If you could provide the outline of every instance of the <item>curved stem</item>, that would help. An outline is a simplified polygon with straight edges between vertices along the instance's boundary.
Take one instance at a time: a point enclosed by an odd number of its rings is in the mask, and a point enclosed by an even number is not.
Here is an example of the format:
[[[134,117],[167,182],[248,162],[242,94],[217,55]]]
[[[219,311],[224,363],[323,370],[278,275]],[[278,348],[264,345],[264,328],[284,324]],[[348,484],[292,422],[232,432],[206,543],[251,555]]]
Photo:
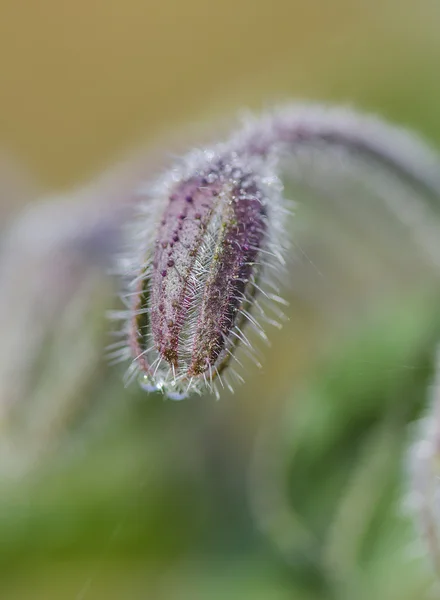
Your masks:
[[[261,119],[251,119],[246,122],[243,130],[234,139],[241,149],[251,154],[264,156],[278,150],[295,153],[301,147],[314,146],[343,149],[350,155],[373,161],[382,166],[422,193],[432,198],[438,199],[440,195],[440,156],[415,135],[404,129],[389,124],[376,117],[369,115],[362,115],[348,108],[315,106],[311,105],[292,105],[276,110]]]

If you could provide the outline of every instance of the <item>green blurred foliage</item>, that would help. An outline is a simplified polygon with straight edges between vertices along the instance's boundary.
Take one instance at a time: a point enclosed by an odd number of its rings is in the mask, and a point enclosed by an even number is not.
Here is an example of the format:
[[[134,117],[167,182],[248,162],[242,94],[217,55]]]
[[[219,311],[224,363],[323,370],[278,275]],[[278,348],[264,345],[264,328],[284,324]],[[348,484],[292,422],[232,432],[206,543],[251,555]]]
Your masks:
[[[0,501],[0,565],[4,598],[222,598],[229,597],[321,599],[330,598],[419,598],[429,593],[432,582],[426,558],[410,556],[415,537],[412,523],[403,512],[405,485],[404,455],[409,438],[407,424],[420,414],[432,372],[432,353],[440,332],[440,319],[435,300],[431,295],[379,309],[331,345],[283,398],[270,398],[277,406],[268,419],[262,419],[252,432],[242,430],[240,397],[226,397],[217,403],[210,398],[196,398],[181,403],[163,402],[160,396],[148,396],[134,389],[122,395],[119,373],[105,370],[92,390],[88,414],[63,433],[56,453],[49,454],[31,474],[16,481],[3,479]],[[267,440],[257,452],[254,444],[263,435]]]

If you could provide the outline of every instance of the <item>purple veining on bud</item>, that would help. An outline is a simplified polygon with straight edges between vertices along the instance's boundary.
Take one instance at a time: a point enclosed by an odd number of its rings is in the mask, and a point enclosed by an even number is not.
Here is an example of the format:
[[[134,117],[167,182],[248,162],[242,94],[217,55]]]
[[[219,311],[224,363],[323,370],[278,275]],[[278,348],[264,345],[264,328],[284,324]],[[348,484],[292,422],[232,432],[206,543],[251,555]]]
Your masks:
[[[266,297],[271,297],[269,273],[272,267],[283,263],[281,252],[281,184],[260,158],[243,158],[233,152],[215,151],[192,154],[184,167],[148,190],[151,214],[140,217],[132,234],[141,244],[140,256],[129,258],[124,267],[131,263],[126,302],[128,308],[124,332],[129,338],[129,348],[124,350],[124,358],[129,352],[133,362],[127,378],[140,375],[141,385],[148,390],[159,390],[173,399],[181,399],[191,392],[200,393],[204,388],[219,394],[218,385],[232,389],[232,384],[241,378],[229,363],[239,360],[235,355],[239,345],[251,347],[243,328],[251,326],[264,338],[264,332],[251,312],[263,278],[268,284],[263,292]],[[275,249],[270,239],[278,240]]]
[[[235,155],[205,154],[201,157],[190,157],[200,162],[189,176],[174,173],[171,181],[162,182],[152,192],[157,195],[159,211],[153,228],[154,238],[143,246],[140,272],[135,272],[128,295],[129,315],[126,332],[129,337],[130,354],[134,359],[130,374],[140,373],[142,386],[149,390],[161,390],[171,398],[180,399],[192,391],[199,392],[206,387],[218,395],[217,382],[232,389],[231,381],[223,371],[233,358],[239,344],[250,345],[243,331],[246,320],[264,336],[263,331],[249,312],[259,291],[262,272],[273,262],[269,238],[277,221],[281,186],[277,178],[266,174],[261,160],[241,160]],[[237,380],[242,378],[231,369],[231,373]]]
[[[155,270],[151,279],[151,332],[157,350],[176,372],[184,370],[187,377],[196,377],[212,369],[221,370],[225,357],[220,357],[227,346],[227,339],[235,321],[266,233],[265,208],[256,190],[243,190],[239,182],[233,186],[218,181],[210,186],[204,186],[199,177],[178,186],[175,193],[171,197],[160,226],[154,252],[153,263]]]

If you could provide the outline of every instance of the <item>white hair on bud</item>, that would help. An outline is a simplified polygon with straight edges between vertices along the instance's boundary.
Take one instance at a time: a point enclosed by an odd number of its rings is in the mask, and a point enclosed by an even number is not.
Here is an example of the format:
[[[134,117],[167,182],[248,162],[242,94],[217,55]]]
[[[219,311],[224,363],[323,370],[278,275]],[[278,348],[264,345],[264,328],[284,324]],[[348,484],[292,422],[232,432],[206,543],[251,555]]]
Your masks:
[[[316,170],[310,174],[307,164],[311,151],[316,152],[316,161],[322,167],[329,163],[322,186],[330,185],[334,160],[343,156],[347,169],[359,172],[361,179],[373,182],[371,188],[378,187],[391,213],[406,225],[420,247],[435,265],[439,266],[440,244],[433,218],[435,207],[415,202],[413,196],[401,193],[402,187],[413,190],[430,200],[440,198],[440,162],[436,153],[414,135],[405,130],[388,124],[376,117],[362,115],[350,109],[303,104],[280,107],[260,116],[248,116],[227,141],[210,147],[191,151],[152,183],[139,188],[137,212],[128,228],[126,253],[119,261],[117,270],[124,280],[122,298],[127,310],[119,313],[123,321],[120,346],[112,347],[113,358],[132,359],[126,378],[128,382],[137,377],[148,391],[159,390],[175,400],[207,389],[219,396],[219,386],[233,389],[231,379],[242,380],[230,364],[234,359],[238,364],[237,350],[254,353],[244,329],[252,328],[266,341],[262,321],[279,327],[284,314],[275,305],[282,303],[280,274],[289,254],[289,245],[287,221],[293,205],[285,199],[281,173],[314,186],[316,182]],[[255,203],[253,216],[245,217],[251,203]],[[386,173],[388,179],[384,182],[380,173]]]

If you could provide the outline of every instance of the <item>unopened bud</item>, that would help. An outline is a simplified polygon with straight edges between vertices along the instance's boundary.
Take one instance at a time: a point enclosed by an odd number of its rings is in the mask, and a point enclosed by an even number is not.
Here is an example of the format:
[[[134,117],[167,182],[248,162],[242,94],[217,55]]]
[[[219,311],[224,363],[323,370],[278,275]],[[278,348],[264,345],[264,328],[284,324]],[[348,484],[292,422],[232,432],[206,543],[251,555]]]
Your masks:
[[[133,271],[126,298],[128,309],[126,331],[133,363],[129,375],[139,374],[142,387],[148,390],[159,390],[174,399],[181,399],[193,391],[200,393],[205,387],[218,394],[218,385],[232,389],[226,368],[234,357],[239,345],[251,346],[243,330],[250,325],[265,335],[251,313],[252,307],[264,281],[268,267],[283,263],[280,243],[281,231],[276,236],[276,229],[281,227],[281,185],[278,178],[269,173],[261,158],[244,159],[231,152],[222,154],[212,151],[191,156],[181,174],[173,171],[170,177],[159,183],[149,194],[151,201],[146,204],[145,214],[139,217],[134,235],[141,243],[143,256],[131,259]],[[277,247],[273,248],[273,239],[277,239]],[[263,291],[266,297],[270,295],[269,290]]]

